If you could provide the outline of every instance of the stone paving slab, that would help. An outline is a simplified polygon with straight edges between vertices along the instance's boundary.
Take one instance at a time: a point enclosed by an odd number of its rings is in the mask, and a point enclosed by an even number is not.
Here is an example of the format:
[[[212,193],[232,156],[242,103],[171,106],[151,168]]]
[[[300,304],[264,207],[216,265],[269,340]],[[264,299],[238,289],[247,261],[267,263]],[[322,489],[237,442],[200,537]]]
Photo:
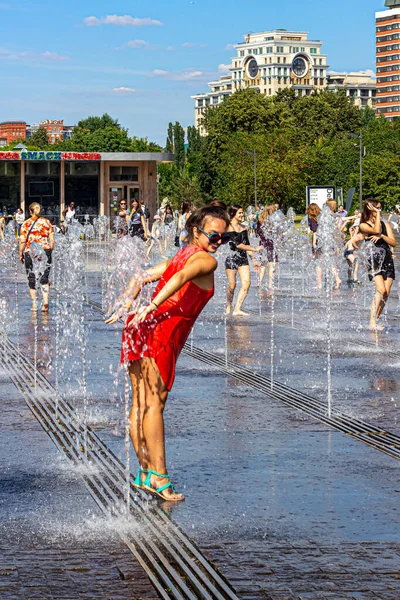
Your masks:
[[[271,544],[261,539],[260,542],[250,541],[203,545],[203,550],[208,558],[215,561],[237,590],[240,597],[246,600],[258,599],[281,600],[288,599],[292,600],[329,598],[333,600],[349,599],[360,600],[400,600],[400,544],[390,543],[379,543],[371,544],[367,542],[320,545],[311,541],[294,544]]]
[[[142,568],[135,561],[131,554],[123,545],[110,551],[102,547],[98,548],[80,546],[79,548],[60,548],[54,545],[38,546],[32,548],[0,544],[1,563],[0,568],[0,600],[90,600],[152,600],[158,598]]]

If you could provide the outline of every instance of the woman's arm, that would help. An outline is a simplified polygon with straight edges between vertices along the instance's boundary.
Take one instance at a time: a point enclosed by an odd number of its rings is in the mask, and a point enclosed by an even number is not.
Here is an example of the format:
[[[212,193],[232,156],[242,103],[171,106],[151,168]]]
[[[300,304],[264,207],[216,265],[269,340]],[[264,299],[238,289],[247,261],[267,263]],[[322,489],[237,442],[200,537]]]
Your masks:
[[[380,237],[392,247],[396,247],[396,242],[391,225],[388,223],[386,223],[386,227],[387,235],[381,235]]]
[[[142,289],[143,286],[159,280],[163,275],[172,259],[167,260],[147,270],[145,276],[139,284],[136,276],[133,276],[129,283],[127,288],[115,304],[123,303],[121,307],[114,312],[104,323],[109,324],[114,323],[119,320],[123,313],[131,308],[135,299],[136,299]]]
[[[312,237],[312,246],[315,250],[317,246],[317,237],[316,232],[313,232]]]
[[[192,281],[200,277],[205,277],[214,272],[218,265],[217,261],[211,256],[207,254],[204,256],[202,252],[200,256],[196,255],[191,258],[181,270],[175,273],[153,300],[151,303],[138,312],[137,317],[132,324],[133,327],[145,320],[146,316],[157,309],[163,303],[184,286],[187,282]]]
[[[148,233],[146,220],[143,214],[141,216],[141,221],[144,231],[144,233],[145,237],[149,238],[150,236],[150,234]]]
[[[371,226],[367,223],[360,223],[360,228],[361,232],[369,235],[378,236],[381,234],[381,212],[372,205],[368,203],[368,208],[375,213],[376,216],[375,221],[373,226]]]
[[[19,245],[20,261],[23,262],[23,250],[25,246],[26,242],[26,234],[22,232],[22,229],[20,234],[19,241]]]

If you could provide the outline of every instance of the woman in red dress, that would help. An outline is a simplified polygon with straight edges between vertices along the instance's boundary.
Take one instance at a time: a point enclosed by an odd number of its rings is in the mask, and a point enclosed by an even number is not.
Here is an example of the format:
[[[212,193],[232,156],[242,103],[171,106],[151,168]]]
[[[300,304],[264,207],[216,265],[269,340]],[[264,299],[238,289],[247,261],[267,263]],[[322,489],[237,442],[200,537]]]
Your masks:
[[[225,233],[230,221],[226,213],[221,207],[207,206],[193,212],[186,224],[189,246],[179,250],[174,257],[148,270],[142,285],[159,282],[152,296],[152,302],[127,318],[123,332],[122,362],[128,362],[132,389],[132,407],[130,415],[130,434],[140,466],[135,483],[169,501],[180,501],[184,499],[183,495],[176,492],[171,483],[166,467],[163,413],[168,393],[173,385],[176,361],[198,316],[214,293],[214,272],[218,264],[213,255],[221,244],[229,241],[229,234]],[[124,307],[129,310],[141,289],[134,278],[126,293],[129,299]],[[114,323],[120,318],[121,313],[117,311],[105,323]]]

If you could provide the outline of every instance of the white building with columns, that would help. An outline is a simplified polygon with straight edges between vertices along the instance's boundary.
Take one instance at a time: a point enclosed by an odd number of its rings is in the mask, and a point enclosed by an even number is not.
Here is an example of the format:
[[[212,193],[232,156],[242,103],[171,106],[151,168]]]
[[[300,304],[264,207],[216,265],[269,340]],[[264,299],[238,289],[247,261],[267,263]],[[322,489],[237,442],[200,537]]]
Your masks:
[[[209,83],[209,91],[192,96],[195,102],[195,123],[201,134],[205,134],[201,121],[206,107],[219,105],[229,96],[239,90],[250,88],[256,89],[265,96],[271,96],[286,88],[294,89],[297,95],[309,95],[314,90],[330,89],[334,91],[345,87],[348,95],[361,106],[369,105],[374,107],[376,86],[375,81],[364,73],[336,74],[332,77],[328,72],[327,55],[322,52],[323,41],[309,40],[307,32],[297,32],[277,29],[272,31],[248,34],[244,36],[244,41],[234,46],[235,53],[228,68],[229,74]]]

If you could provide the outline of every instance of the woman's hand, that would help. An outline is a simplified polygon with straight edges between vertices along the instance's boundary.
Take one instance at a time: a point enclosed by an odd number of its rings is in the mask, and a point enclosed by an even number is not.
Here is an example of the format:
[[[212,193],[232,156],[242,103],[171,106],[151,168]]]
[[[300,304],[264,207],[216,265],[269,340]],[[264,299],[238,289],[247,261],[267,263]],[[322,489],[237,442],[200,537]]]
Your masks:
[[[379,213],[381,212],[381,209],[379,209],[371,204],[372,203],[367,203],[367,206],[372,212]]]
[[[374,235],[369,237],[370,241],[373,241],[371,242],[375,243],[379,240],[381,239],[381,235]]]
[[[128,326],[128,329],[134,328],[145,320],[147,316],[156,310],[156,305],[152,303],[151,304],[144,306],[140,307],[136,313],[134,318]]]
[[[105,324],[112,324],[120,320],[121,316],[119,312],[120,311],[117,311],[111,315],[105,322]]]
[[[126,317],[130,308],[132,307],[132,302],[128,299],[123,306],[122,306],[113,313],[105,322],[105,324],[112,324]]]

